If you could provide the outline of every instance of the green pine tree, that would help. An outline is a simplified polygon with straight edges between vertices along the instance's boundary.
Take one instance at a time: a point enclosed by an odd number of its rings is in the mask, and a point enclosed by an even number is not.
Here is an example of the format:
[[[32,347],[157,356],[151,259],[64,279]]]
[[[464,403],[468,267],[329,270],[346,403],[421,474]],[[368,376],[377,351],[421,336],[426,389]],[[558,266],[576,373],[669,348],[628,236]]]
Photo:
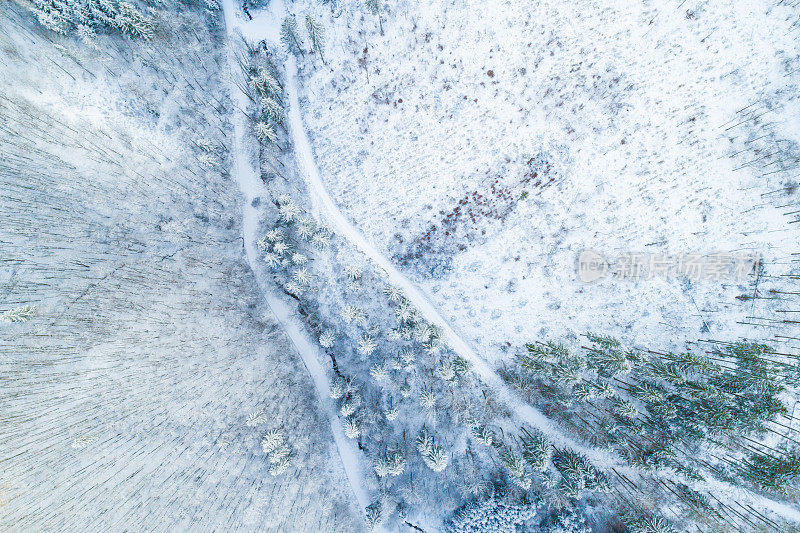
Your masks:
[[[324,29],[321,24],[313,19],[309,13],[305,18],[307,32],[313,48],[314,52],[319,54],[323,64],[325,64],[324,51]]]

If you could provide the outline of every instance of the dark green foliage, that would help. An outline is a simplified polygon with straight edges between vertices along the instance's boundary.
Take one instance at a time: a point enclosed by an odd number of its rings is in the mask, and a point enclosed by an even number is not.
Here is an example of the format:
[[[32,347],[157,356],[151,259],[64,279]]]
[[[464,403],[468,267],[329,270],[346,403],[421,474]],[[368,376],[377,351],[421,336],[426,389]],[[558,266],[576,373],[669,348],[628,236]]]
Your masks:
[[[677,533],[677,530],[665,519],[659,516],[653,515],[649,515],[647,516],[640,516],[633,518],[627,518],[626,523],[631,533]]]
[[[584,456],[568,448],[555,451],[552,460],[553,464],[562,476],[562,488],[567,496],[578,498],[584,490],[604,491],[609,488],[609,483],[606,475],[600,471]]]
[[[527,353],[519,357],[520,367],[542,382],[542,392],[549,387],[561,388],[564,398],[585,403],[592,412],[602,411],[606,416],[597,423],[601,429],[588,436],[597,445],[614,445],[633,464],[647,470],[671,468],[691,479],[704,478],[696,466],[681,465],[687,460],[687,451],[706,441],[721,442],[766,431],[768,421],[787,411],[779,397],[797,374],[797,366],[779,362],[770,347],[762,344],[742,342],[730,344],[708,356],[688,352],[645,355],[641,352],[624,349],[619,341],[609,336],[586,334],[590,343],[584,355],[571,355],[565,346],[551,342],[526,345]],[[789,482],[797,465],[789,460],[782,462],[759,456],[742,470],[742,476],[763,487],[775,490]],[[578,468],[575,457],[558,455],[553,461],[569,473]],[[566,475],[565,480],[570,492],[580,492],[581,476]]]
[[[741,475],[749,481],[766,490],[781,493],[787,492],[791,487],[796,485],[800,476],[800,454],[794,451],[778,458],[767,455],[752,455],[740,468]]]
[[[32,0],[30,8],[42,25],[55,32],[66,35],[73,33],[84,39],[91,39],[96,31],[103,29],[116,29],[129,36],[136,38],[148,38],[152,36],[154,29],[153,21],[144,15],[131,3],[114,0]]]
[[[538,430],[522,428],[522,433],[521,440],[524,458],[534,471],[538,472],[542,472],[546,470],[549,464],[553,449],[549,441],[545,435]]]

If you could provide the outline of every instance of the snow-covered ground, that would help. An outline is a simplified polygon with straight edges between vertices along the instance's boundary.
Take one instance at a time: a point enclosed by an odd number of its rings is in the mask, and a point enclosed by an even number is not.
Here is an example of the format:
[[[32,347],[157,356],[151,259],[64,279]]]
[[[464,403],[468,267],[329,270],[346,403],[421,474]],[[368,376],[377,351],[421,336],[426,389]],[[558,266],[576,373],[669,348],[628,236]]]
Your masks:
[[[580,251],[592,248],[611,260],[619,254],[761,253],[771,274],[784,274],[797,231],[774,205],[790,204],[793,197],[763,198],[762,194],[782,188],[796,172],[799,110],[796,96],[797,40],[790,37],[793,10],[760,0],[726,5],[703,2],[444,2],[388,4],[383,15],[385,35],[380,35],[377,20],[358,2],[343,2],[333,11],[306,3],[294,4],[297,15],[312,11],[325,22],[328,44],[326,68],[308,61],[302,66],[304,115],[321,178],[333,198],[365,238],[419,284],[440,311],[488,361],[497,360],[504,348],[535,339],[568,339],[587,331],[610,332],[635,344],[660,347],[708,337],[720,339],[765,335],[763,330],[736,323],[753,313],[753,305],[734,298],[752,292],[752,279],[691,282],[677,277],[623,282],[607,279],[587,285],[578,279],[576,265]]]
[[[363,521],[312,379],[296,351],[297,345],[263,300],[242,246],[241,192],[230,174],[229,148],[233,140],[227,92],[226,38],[221,13],[186,7],[179,17],[164,17],[154,42],[128,42],[114,36],[96,38],[97,48],[44,31],[27,12],[5,4],[0,9],[0,111],[0,211],[4,220],[0,231],[0,312],[35,305],[36,314],[23,324],[0,321],[0,528],[4,531],[360,531]],[[289,471],[274,476],[260,438],[272,429],[283,429],[292,455]]]
[[[796,319],[797,170],[800,165],[799,14],[795,4],[750,0],[727,6],[687,0],[661,2],[559,1],[311,2],[214,0],[187,5],[136,3],[157,21],[151,42],[83,32],[84,42],[47,32],[17,5],[0,6],[0,156],[0,381],[9,385],[0,389],[0,529],[87,531],[348,531],[365,529],[440,531],[455,515],[463,524],[512,522],[549,531],[563,517],[581,515],[599,532],[632,524],[633,514],[664,516],[687,528],[770,526],[770,520],[800,522],[793,495],[764,490],[735,464],[754,453],[789,457],[796,412],[735,435],[676,429],[667,408],[684,409],[686,399],[717,418],[730,410],[721,392],[696,398],[691,379],[716,379],[628,353],[630,368],[605,375],[591,362],[570,379],[563,359],[552,364],[575,398],[522,371],[515,357],[527,341],[564,340],[574,354],[588,330],[661,351],[702,339],[752,338],[780,347],[767,356],[793,361],[799,335]],[[581,280],[577,264],[583,250],[611,261],[626,252],[676,262],[683,254],[749,254],[764,257],[764,268],[740,277]],[[743,378],[757,388],[780,380],[750,360]],[[292,55],[280,42],[294,16],[302,51]],[[309,15],[322,24],[326,59],[311,41]],[[715,362],[722,344],[703,343],[691,349]],[[675,492],[715,502],[702,513]],[[791,408],[796,391],[780,383],[781,400]],[[749,401],[745,387],[732,403]]]

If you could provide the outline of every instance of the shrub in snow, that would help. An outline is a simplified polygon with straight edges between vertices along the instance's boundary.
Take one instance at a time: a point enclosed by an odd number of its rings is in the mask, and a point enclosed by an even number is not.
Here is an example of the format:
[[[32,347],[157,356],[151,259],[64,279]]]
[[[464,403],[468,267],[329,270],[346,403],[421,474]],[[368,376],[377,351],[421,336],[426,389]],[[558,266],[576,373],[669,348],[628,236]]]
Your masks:
[[[78,437],[74,439],[71,445],[71,448],[76,449],[83,449],[85,448],[97,440],[99,438],[95,436],[81,436],[83,437]]]
[[[394,407],[391,407],[386,409],[384,414],[385,414],[386,419],[391,422],[392,421],[396,420],[399,414],[399,413],[398,409]]]

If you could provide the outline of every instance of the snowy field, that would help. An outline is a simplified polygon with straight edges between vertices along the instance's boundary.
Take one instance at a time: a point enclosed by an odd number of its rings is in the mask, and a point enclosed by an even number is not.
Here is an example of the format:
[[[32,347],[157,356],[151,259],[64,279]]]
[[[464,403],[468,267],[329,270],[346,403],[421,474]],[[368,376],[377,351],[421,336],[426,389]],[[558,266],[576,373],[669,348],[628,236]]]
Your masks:
[[[655,255],[750,253],[762,255],[771,275],[786,274],[796,235],[779,205],[792,204],[794,195],[761,196],[795,180],[800,128],[797,94],[798,40],[791,36],[794,10],[771,2],[528,2],[408,2],[386,5],[382,37],[376,21],[356,3],[345,2],[332,13],[320,6],[309,8],[325,20],[328,34],[327,68],[307,68],[304,73],[304,115],[323,180],[337,203],[364,235],[426,289],[442,313],[492,361],[507,342],[514,347],[534,339],[570,340],[587,331],[609,332],[639,345],[664,347],[699,338],[732,339],[761,333],[736,323],[752,313],[734,297],[753,291],[737,280],[689,282],[677,276],[624,282],[607,279],[589,285],[578,280],[576,262],[582,249],[596,250],[609,259],[628,253]]]

